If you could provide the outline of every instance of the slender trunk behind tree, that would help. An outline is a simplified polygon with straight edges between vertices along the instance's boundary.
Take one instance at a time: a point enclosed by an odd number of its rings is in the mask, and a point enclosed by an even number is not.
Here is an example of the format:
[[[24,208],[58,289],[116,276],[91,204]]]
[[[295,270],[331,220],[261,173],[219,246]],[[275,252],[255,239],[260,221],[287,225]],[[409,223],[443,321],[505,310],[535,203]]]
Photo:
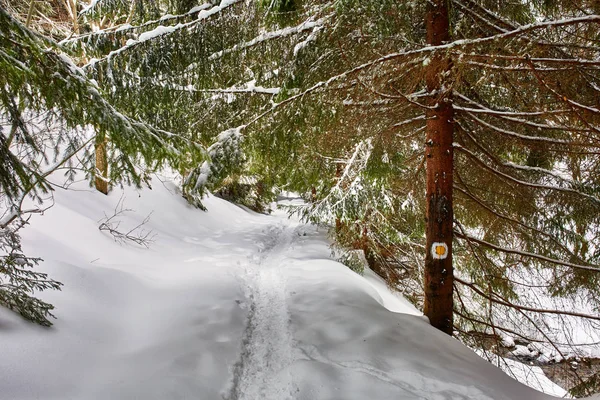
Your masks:
[[[126,20],[126,24],[132,23],[131,22],[135,13],[135,9],[137,5],[137,1],[139,0],[132,0],[131,3],[129,12],[128,16]]]
[[[27,16],[26,23],[26,27],[29,28],[31,23],[31,21],[34,11],[35,5],[35,1],[37,0],[30,0],[30,2]]]
[[[427,179],[426,251],[424,285],[424,312],[433,326],[450,335],[453,329],[453,269],[452,262],[453,216],[452,192],[453,186],[453,107],[451,102],[450,75],[451,63],[446,54],[438,52],[432,56],[426,68],[426,83],[428,91],[432,94],[431,104],[433,108],[427,111],[426,141]],[[429,4],[426,18],[427,40],[429,45],[440,45],[450,40],[448,8],[447,0],[431,0]]]
[[[79,34],[80,32],[78,20],[77,1],[75,0],[67,0],[67,4],[72,21],[73,25],[73,31],[75,34]]]
[[[106,147],[107,143],[105,139],[103,139],[96,142],[95,147],[96,169],[96,173],[95,186],[97,190],[104,194],[108,194],[109,190],[108,179],[108,172],[107,151]]]

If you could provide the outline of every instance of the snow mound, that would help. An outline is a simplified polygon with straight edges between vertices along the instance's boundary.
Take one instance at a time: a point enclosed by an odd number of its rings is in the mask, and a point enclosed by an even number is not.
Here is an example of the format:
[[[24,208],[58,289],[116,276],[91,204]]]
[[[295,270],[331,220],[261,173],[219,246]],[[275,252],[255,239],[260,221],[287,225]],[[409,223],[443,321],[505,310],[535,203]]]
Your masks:
[[[81,184],[72,186],[78,191],[57,191],[54,206],[43,216],[34,216],[23,235],[25,253],[46,259],[40,268],[65,284],[63,291],[41,295],[56,306],[54,327],[46,329],[30,324],[4,309],[0,309],[0,330],[3,340],[0,362],[0,398],[9,400],[44,399],[146,399],[314,400],[321,399],[359,400],[372,399],[547,399],[552,398],[518,383],[456,341],[432,328],[405,299],[389,291],[382,281],[368,270],[363,278],[331,259],[325,231],[288,219],[281,211],[270,217],[253,213],[214,197],[206,198],[207,213],[191,207],[181,198],[173,184],[154,180],[152,190],[125,189],[124,207],[134,210],[123,215],[122,227],[135,226],[153,211],[146,229],[152,229],[156,237],[149,249],[115,242],[109,234],[98,230],[98,221],[114,210],[122,195],[118,189],[106,197]]]

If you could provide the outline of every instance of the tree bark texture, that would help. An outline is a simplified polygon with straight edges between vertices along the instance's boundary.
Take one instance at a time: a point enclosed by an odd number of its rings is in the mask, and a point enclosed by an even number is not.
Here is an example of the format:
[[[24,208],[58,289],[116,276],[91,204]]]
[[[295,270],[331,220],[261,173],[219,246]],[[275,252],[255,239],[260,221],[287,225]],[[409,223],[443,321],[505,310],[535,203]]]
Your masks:
[[[424,314],[429,318],[431,325],[452,336],[453,326],[453,267],[452,262],[453,216],[452,191],[453,187],[453,121],[454,113],[451,96],[451,61],[444,52],[437,52],[431,56],[426,67],[425,76],[427,88],[431,95],[430,108],[426,113],[427,118],[426,133],[426,194],[427,198],[426,231],[426,249],[424,287]],[[429,2],[426,18],[427,40],[429,45],[442,45],[450,40],[448,5],[448,0],[433,0]]]
[[[108,178],[108,171],[107,152],[106,145],[107,143],[105,139],[96,142],[95,147],[96,171],[95,186],[97,190],[106,195],[107,195],[109,191]]]

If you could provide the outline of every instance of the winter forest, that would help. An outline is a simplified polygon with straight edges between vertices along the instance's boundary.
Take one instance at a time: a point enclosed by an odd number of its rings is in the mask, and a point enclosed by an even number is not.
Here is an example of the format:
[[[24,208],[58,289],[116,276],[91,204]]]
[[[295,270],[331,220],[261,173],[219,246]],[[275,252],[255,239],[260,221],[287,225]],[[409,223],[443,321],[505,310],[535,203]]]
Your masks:
[[[591,0],[0,0],[0,306],[0,399],[343,399],[511,399],[590,398],[600,391],[600,1]]]

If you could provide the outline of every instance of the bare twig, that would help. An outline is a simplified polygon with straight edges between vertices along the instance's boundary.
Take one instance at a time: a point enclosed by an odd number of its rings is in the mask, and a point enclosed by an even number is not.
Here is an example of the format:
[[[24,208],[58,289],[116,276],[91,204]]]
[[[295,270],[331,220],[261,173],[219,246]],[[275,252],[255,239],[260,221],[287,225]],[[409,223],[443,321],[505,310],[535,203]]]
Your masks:
[[[154,242],[156,235],[152,230],[145,229],[145,225],[149,222],[152,212],[146,216],[142,222],[130,229],[125,231],[120,229],[122,221],[120,218],[127,212],[133,212],[133,210],[124,208],[124,203],[125,197],[121,196],[114,210],[113,214],[109,216],[106,213],[104,218],[99,221],[99,230],[108,232],[118,244],[123,244],[129,242],[131,242],[149,249],[150,244]]]

